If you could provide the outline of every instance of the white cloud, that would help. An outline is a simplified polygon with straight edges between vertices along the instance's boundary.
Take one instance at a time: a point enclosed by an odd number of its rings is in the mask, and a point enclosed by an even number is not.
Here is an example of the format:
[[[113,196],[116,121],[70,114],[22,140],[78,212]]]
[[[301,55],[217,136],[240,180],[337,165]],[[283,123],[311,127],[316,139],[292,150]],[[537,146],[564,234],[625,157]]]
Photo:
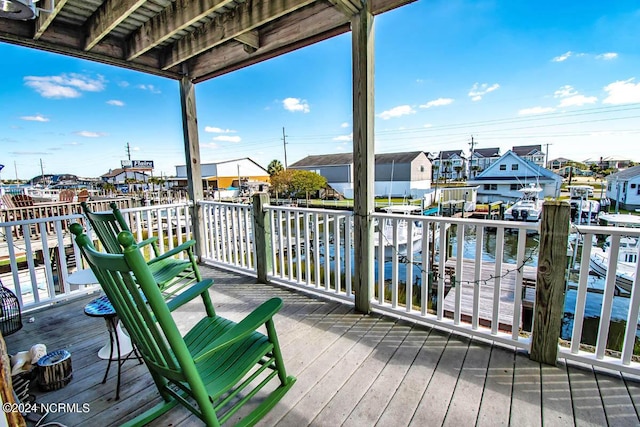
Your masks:
[[[425,128],[429,128],[433,127],[433,124],[428,123],[423,126]]]
[[[76,134],[76,135],[89,138],[96,138],[104,136],[108,135],[107,134],[102,132],[82,131],[73,132]]]
[[[204,130],[205,132],[212,133],[233,133],[237,132],[235,130],[227,129],[223,129],[218,127],[206,126]]]
[[[555,108],[551,107],[545,107],[537,106],[535,107],[527,108],[519,110],[518,113],[520,115],[529,115],[542,114],[551,112],[555,111]]]
[[[554,92],[554,97],[557,98],[563,98],[577,95],[579,93],[570,85],[564,85]]]
[[[123,107],[126,104],[122,101],[118,100],[110,100],[106,102],[106,103],[113,106]]]
[[[486,83],[480,84],[476,82],[469,91],[468,95],[472,101],[477,101],[481,100],[483,96],[500,88],[500,86],[497,82],[490,86]]]
[[[606,53],[600,54],[595,57],[596,59],[607,60],[612,60],[618,57],[618,53],[612,52],[608,52]]]
[[[640,102],[640,83],[633,83],[634,79],[633,77],[625,81],[618,81],[611,83],[603,88],[609,94],[603,101],[604,104],[623,104]]]
[[[353,139],[353,133],[348,134],[350,135],[343,135],[333,138],[333,141],[348,142],[352,141]]]
[[[440,98],[433,100],[419,106],[421,108],[425,108],[425,109],[433,107],[442,106],[448,105],[454,102],[454,99],[450,98]]]
[[[568,59],[574,53],[571,51],[567,51],[567,52],[559,56],[554,57],[551,61],[554,62],[562,62]]]
[[[307,101],[299,98],[294,98],[290,97],[283,100],[282,103],[285,110],[292,112],[298,112],[300,111],[304,113],[309,113],[310,109]]]
[[[399,117],[405,115],[413,114],[416,112],[411,106],[407,105],[402,105],[393,108],[389,110],[384,111],[377,116],[386,121],[391,118]]]
[[[152,93],[157,94],[161,93],[161,91],[153,85],[149,84],[148,85],[142,84],[136,86],[137,88],[142,90],[146,90]]]
[[[46,98],[76,98],[81,96],[81,92],[98,92],[105,89],[105,80],[101,75],[96,78],[92,78],[88,76],[72,73],[70,74],[63,74],[56,76],[24,76],[25,85],[32,88],[42,96]]]
[[[574,96],[566,97],[562,99],[558,107],[561,108],[575,106],[582,106],[586,104],[595,104],[597,101],[597,97],[593,96],[576,95]]]
[[[118,87],[119,86],[124,88],[129,86],[130,84],[126,81],[122,81],[118,83]]]
[[[201,144],[201,148],[207,148],[216,149],[220,148],[219,144],[212,142],[208,143]]]
[[[241,137],[237,136],[220,135],[213,138],[214,141],[218,141],[229,142],[237,143],[241,141]]]
[[[51,120],[39,114],[36,115],[32,116],[24,116],[20,117],[22,120],[29,121],[45,122],[49,122]]]
[[[339,126],[342,128],[346,128],[350,127],[350,123],[346,122],[344,122]]]

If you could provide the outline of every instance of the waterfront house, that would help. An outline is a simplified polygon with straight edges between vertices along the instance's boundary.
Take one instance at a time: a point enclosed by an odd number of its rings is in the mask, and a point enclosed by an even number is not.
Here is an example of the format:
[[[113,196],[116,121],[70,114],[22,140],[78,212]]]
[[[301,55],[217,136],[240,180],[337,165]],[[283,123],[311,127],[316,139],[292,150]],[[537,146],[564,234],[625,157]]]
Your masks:
[[[625,169],[629,167],[633,164],[633,161],[627,158],[623,158],[610,156],[606,156],[608,157],[590,158],[583,161],[583,163],[589,166],[594,165],[600,169],[604,170],[608,169],[619,170]]]
[[[463,150],[450,150],[446,151],[442,151],[435,156],[432,161],[433,163],[433,181],[442,180],[451,180],[464,178],[466,173],[467,160],[464,154]]]
[[[482,203],[489,203],[497,201],[510,202],[516,201],[522,194],[518,190],[531,184],[538,184],[543,190],[539,197],[554,198],[559,196],[562,177],[526,159],[519,156],[514,152],[509,150],[490,166],[475,178],[468,181],[468,185],[479,185],[478,201]]]
[[[415,152],[385,153],[375,155],[374,179],[374,193],[376,197],[402,197],[421,198],[431,187],[431,163],[424,152],[416,151]],[[326,178],[329,185],[335,190],[341,193],[345,198],[353,198],[354,191],[353,156],[350,152],[339,154],[317,155],[308,156],[290,165],[289,169],[301,169],[315,172]]]
[[[563,168],[573,161],[569,159],[562,157],[558,157],[560,158],[553,159],[549,161],[548,160],[547,167],[548,169],[556,173],[562,168]]]
[[[527,146],[513,146],[511,151],[512,151],[517,155],[543,168],[544,168],[545,164],[545,153],[541,149],[541,145],[529,145]]]
[[[606,176],[607,186],[606,197],[610,199],[612,204],[622,209],[631,210],[640,209],[640,165],[631,167],[622,171]]]
[[[475,149],[470,153],[469,170],[468,178],[474,178],[492,164],[500,158],[500,148],[497,147],[493,148],[483,148]]]
[[[142,188],[144,184],[149,180],[149,175],[141,171],[127,168],[116,168],[100,176],[102,182],[114,185],[117,189],[124,192],[128,191],[130,186],[138,187]]]

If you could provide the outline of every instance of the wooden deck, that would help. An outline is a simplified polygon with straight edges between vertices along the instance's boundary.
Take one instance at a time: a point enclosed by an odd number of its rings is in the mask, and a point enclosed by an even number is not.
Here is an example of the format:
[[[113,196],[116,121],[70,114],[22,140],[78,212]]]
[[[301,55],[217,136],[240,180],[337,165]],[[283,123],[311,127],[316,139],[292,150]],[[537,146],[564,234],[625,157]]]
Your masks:
[[[350,306],[307,296],[281,287],[257,284],[253,278],[203,267],[202,274],[216,278],[212,293],[218,313],[237,320],[267,298],[277,295],[284,299],[284,308],[275,319],[288,371],[298,379],[293,388],[259,425],[266,426],[406,426],[489,426],[502,425],[525,426],[562,426],[587,425],[636,426],[640,424],[640,383],[634,378],[573,365],[543,366],[529,360],[527,355],[513,350],[377,315],[365,316],[355,313]],[[112,370],[106,384],[100,384],[107,363],[96,356],[107,337],[104,320],[83,315],[83,307],[91,298],[77,301],[26,315],[24,329],[5,338],[10,353],[25,350],[35,343],[45,343],[50,351],[64,348],[71,352],[74,376],[70,384],[60,390],[37,394],[37,402],[89,403],[89,411],[85,413],[50,413],[45,422],[57,421],[67,426],[101,426],[116,425],[160,401],[145,366],[129,360],[124,364],[121,400],[114,401],[116,378]],[[156,426],[189,426],[202,424],[183,408],[176,408],[151,425]],[[175,313],[180,327],[186,329],[200,317],[200,301],[195,301]],[[26,323],[29,317],[34,317],[34,323]]]

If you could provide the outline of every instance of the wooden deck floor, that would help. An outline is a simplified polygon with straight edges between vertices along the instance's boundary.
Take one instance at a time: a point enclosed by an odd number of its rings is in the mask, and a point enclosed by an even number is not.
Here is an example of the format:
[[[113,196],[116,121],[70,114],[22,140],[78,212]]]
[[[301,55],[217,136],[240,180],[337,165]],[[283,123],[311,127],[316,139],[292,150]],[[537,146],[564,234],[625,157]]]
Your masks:
[[[365,316],[356,313],[347,305],[306,296],[281,287],[255,284],[253,278],[203,267],[202,273],[216,278],[212,293],[217,310],[222,315],[238,320],[247,312],[269,297],[276,295],[284,299],[284,308],[275,319],[288,371],[298,379],[293,388],[259,425],[266,426],[406,426],[494,426],[499,425],[544,426],[636,426],[640,424],[640,382],[628,377],[574,365],[542,366],[520,352],[377,315]],[[100,384],[107,363],[96,356],[107,337],[104,321],[83,315],[84,299],[29,315],[22,330],[6,338],[9,353],[24,350],[36,343],[45,343],[50,351],[65,348],[71,352],[74,377],[70,384],[60,390],[37,394],[37,402],[89,403],[89,411],[85,413],[51,413],[45,421],[57,421],[67,426],[114,426],[157,403],[159,399],[146,368],[128,360],[123,367],[123,381],[120,401],[114,401],[115,372],[110,373],[106,384]],[[151,425],[156,426],[189,426],[202,424],[185,410],[176,408]],[[196,301],[176,312],[180,327],[186,329],[200,316],[200,305]],[[26,322],[29,317],[35,318],[33,323]]]

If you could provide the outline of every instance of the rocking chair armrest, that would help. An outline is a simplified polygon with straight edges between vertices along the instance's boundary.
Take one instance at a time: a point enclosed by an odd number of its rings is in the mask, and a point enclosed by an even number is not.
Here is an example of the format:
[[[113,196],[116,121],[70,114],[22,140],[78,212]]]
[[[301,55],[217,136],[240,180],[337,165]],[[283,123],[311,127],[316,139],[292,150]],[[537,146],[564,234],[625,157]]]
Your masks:
[[[137,243],[137,246],[140,248],[150,244],[154,244],[156,243],[158,239],[156,236],[151,236],[153,237],[148,238]]]
[[[248,315],[241,321],[210,343],[206,348],[194,355],[194,360],[196,363],[208,357],[212,354],[244,338],[248,335],[252,333],[261,326],[271,320],[276,313],[281,309],[283,303],[280,298],[274,297],[262,304]]]
[[[167,306],[169,309],[169,311],[173,311],[178,308],[205,292],[212,286],[213,280],[209,278],[201,281],[192,285],[182,292],[177,294],[169,300],[167,302]]]
[[[190,252],[197,241],[194,240],[189,240],[178,246],[172,249],[157,256],[149,261],[148,264],[152,264],[159,261],[172,257],[184,251]]]

